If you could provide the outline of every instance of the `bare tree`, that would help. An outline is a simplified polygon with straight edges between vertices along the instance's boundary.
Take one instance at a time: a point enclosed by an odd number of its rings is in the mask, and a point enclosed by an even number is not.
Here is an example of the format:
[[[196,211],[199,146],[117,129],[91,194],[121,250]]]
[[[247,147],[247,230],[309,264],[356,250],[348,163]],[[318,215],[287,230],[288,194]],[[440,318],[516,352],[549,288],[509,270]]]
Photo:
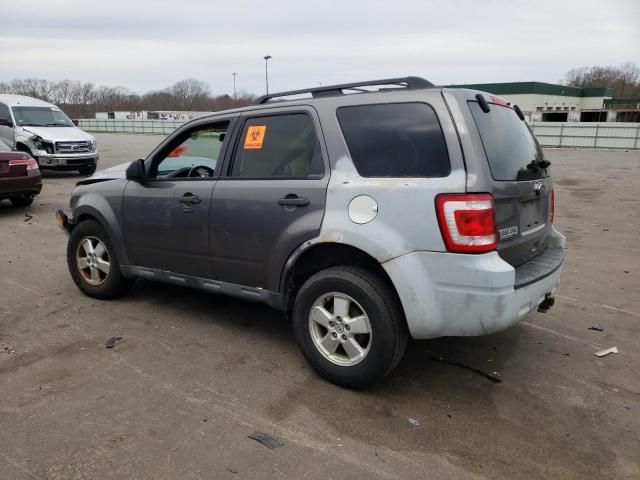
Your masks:
[[[208,85],[201,81],[193,79],[185,79],[177,82],[167,90],[175,97],[179,104],[179,108],[186,111],[195,110],[199,104],[203,103],[210,96],[210,90]]]
[[[60,106],[71,118],[89,118],[94,116],[96,111],[140,111],[144,110],[187,111],[214,111],[247,105],[255,101],[255,96],[242,90],[235,100],[228,95],[212,96],[208,85],[204,82],[193,79],[182,80],[163,90],[149,92],[143,95],[137,94],[123,87],[96,86],[92,83],[68,80],[54,82],[41,79],[16,79],[6,82],[0,82],[0,93],[7,93],[25,95],[53,103]]]
[[[565,75],[564,82],[567,85],[583,88],[594,87],[608,87],[613,89],[613,96],[625,98],[636,97],[640,97],[640,67],[636,64],[628,62],[618,66],[593,66],[589,67],[585,66],[572,69]]]

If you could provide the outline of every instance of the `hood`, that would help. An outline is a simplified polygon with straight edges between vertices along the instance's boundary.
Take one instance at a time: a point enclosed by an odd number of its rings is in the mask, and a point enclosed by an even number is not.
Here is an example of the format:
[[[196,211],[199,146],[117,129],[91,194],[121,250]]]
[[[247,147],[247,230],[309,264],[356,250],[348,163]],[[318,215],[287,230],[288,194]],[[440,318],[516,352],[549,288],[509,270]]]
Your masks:
[[[47,127],[25,126],[21,128],[25,131],[40,136],[43,140],[50,141],[89,141],[94,140],[94,137],[76,127]]]
[[[96,172],[95,174],[77,183],[76,185],[87,185],[92,183],[96,183],[104,181],[118,179],[122,179],[126,178],[126,170],[132,162],[128,162],[126,163],[120,164],[110,168]]]

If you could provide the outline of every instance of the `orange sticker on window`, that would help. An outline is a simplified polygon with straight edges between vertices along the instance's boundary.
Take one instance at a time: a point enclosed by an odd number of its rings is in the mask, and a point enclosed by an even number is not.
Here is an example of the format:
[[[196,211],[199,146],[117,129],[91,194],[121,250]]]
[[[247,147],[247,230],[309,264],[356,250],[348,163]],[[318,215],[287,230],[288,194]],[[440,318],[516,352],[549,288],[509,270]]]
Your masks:
[[[244,149],[261,149],[263,144],[267,126],[265,125],[256,125],[254,126],[249,126],[246,136],[244,144]]]
[[[176,157],[180,157],[184,152],[188,150],[188,147],[184,145],[180,145],[168,154],[168,157],[174,158]]]

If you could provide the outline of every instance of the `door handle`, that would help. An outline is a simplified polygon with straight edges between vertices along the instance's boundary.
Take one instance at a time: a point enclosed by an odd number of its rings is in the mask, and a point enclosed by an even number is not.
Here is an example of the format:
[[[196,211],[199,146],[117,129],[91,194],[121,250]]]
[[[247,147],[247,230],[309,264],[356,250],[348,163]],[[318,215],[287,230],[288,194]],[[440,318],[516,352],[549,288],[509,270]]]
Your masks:
[[[199,196],[191,194],[192,193],[186,193],[179,199],[180,203],[184,203],[197,204],[201,202],[201,198]]]
[[[278,204],[284,206],[306,206],[310,204],[310,200],[306,198],[300,197],[294,194],[289,194],[284,197],[278,200]]]

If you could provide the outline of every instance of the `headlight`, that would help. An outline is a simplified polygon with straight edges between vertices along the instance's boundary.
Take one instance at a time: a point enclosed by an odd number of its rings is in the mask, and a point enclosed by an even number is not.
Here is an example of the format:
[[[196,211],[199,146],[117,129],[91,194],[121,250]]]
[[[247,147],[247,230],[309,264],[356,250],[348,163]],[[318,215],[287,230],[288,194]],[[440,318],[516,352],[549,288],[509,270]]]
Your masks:
[[[53,152],[53,144],[44,140],[40,137],[36,137],[34,140],[34,145],[37,150],[41,150],[45,151],[50,154],[54,153]]]
[[[91,145],[91,150],[92,152],[96,150],[96,140],[94,139],[90,141]]]

